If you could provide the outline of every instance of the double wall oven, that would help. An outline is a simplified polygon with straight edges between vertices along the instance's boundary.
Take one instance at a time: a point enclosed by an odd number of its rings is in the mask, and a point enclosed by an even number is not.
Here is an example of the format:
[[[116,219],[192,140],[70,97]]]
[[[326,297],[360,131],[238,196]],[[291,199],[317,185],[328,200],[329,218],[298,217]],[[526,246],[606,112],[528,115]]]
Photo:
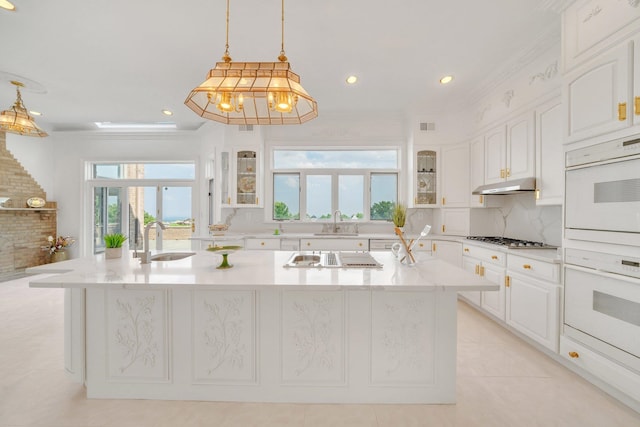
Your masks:
[[[564,276],[565,289],[564,334],[640,375],[640,138],[616,140],[566,152],[565,201],[565,253]]]

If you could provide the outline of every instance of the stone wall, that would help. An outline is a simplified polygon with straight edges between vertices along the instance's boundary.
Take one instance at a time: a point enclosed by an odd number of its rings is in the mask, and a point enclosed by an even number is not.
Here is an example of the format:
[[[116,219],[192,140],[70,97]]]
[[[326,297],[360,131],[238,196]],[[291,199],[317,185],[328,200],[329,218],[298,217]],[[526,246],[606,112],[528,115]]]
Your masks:
[[[0,210],[0,275],[11,274],[24,268],[43,264],[48,261],[47,253],[40,248],[47,243],[47,236],[56,236],[56,211],[40,211],[27,209],[26,200],[32,197],[40,197],[46,200],[46,194],[42,188],[6,148],[6,136],[5,132],[0,132],[0,197],[11,197],[4,205],[5,208],[26,208],[22,210]],[[46,208],[55,208],[57,203],[47,202]]]

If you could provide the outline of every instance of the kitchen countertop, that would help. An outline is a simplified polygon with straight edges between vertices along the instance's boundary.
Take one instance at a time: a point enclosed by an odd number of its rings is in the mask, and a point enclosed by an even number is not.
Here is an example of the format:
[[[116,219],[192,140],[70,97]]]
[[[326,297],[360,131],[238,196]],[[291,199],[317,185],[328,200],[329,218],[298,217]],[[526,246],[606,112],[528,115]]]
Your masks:
[[[276,287],[288,289],[374,289],[466,291],[498,290],[498,286],[459,268],[425,254],[420,256],[417,263],[411,267],[400,263],[389,251],[370,252],[376,260],[383,264],[383,268],[284,268],[293,251],[240,251],[230,254],[229,261],[235,267],[223,270],[215,269],[221,263],[221,255],[210,252],[198,250],[194,256],[179,260],[159,262],[141,265],[139,259],[127,258],[104,260],[104,254],[26,269],[30,273],[61,273],[57,275],[31,281],[30,287],[61,288],[97,288],[156,289],[168,288],[191,289],[256,289],[266,287]]]

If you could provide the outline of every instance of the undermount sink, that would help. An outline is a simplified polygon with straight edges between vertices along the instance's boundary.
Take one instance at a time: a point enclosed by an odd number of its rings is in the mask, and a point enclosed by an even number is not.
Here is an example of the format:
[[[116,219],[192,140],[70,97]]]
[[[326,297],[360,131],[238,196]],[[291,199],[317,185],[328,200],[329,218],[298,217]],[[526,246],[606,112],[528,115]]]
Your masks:
[[[195,252],[170,252],[157,254],[151,256],[151,261],[170,261],[183,259],[191,256],[195,255]]]
[[[329,252],[317,254],[303,254],[294,252],[284,266],[285,267],[309,268],[312,267],[326,267],[359,268],[382,267],[382,264],[378,263],[368,252]]]
[[[306,267],[321,266],[321,255],[308,255],[294,254],[289,260],[285,266],[302,267]]]

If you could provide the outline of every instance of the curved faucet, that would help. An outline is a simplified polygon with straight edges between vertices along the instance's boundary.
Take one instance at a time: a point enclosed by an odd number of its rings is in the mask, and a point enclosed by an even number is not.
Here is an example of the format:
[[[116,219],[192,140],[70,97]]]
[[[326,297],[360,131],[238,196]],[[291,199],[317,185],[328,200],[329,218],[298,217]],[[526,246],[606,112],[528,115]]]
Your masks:
[[[335,233],[339,232],[338,231],[337,221],[336,218],[339,217],[341,222],[342,220],[342,214],[340,210],[335,210],[333,214],[333,232]]]
[[[159,225],[164,231],[166,228],[165,224],[160,221],[153,221],[146,224],[144,231],[144,252],[140,255],[141,264],[149,264],[151,261],[151,257],[149,245],[149,232],[151,227],[155,224]]]

